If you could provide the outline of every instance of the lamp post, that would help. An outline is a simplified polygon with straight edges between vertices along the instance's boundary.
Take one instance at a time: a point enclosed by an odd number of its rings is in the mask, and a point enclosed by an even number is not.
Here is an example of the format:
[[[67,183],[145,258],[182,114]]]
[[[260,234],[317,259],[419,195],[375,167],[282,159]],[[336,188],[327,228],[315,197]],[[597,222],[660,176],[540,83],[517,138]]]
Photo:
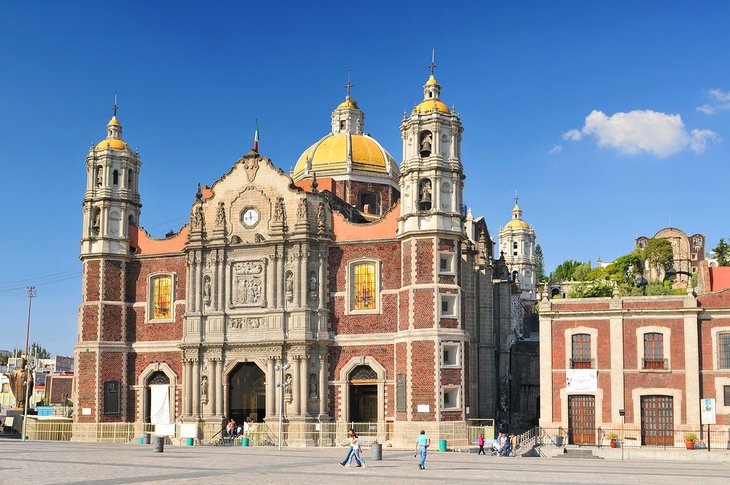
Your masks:
[[[24,409],[22,431],[22,441],[26,440],[27,415],[30,384],[30,370],[29,347],[29,337],[31,317],[31,309],[32,299],[37,296],[36,288],[31,286],[32,287],[28,287],[28,314],[25,353],[26,365],[25,374],[25,392]]]
[[[278,442],[278,449],[281,450],[282,448],[282,431],[283,425],[284,403],[284,394],[287,384],[285,383],[284,374],[285,371],[290,368],[290,364],[283,359],[281,364],[276,364],[275,368],[280,374],[280,383],[276,386],[280,388],[279,417]]]

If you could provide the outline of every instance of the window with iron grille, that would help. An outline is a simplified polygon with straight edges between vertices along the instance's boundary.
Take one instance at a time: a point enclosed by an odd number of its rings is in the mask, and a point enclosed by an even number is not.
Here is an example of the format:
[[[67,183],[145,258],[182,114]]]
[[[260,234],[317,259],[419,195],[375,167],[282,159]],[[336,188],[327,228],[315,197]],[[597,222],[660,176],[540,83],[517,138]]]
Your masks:
[[[718,336],[718,368],[723,369],[730,369],[730,333],[719,333]]]
[[[591,336],[588,334],[576,334],[572,336],[572,368],[578,369],[583,368],[591,368]]]
[[[104,382],[104,414],[115,414],[120,412],[120,394],[119,381],[114,380]]]
[[[644,333],[644,369],[664,369],[663,343],[663,334],[654,332]]]

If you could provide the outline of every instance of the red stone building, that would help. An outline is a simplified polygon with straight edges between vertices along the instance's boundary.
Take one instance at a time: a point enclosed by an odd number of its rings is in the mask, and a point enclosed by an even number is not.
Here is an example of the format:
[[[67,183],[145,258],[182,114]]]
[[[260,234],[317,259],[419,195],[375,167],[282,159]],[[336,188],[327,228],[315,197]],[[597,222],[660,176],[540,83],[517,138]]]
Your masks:
[[[540,426],[568,430],[570,443],[593,444],[602,438],[601,429],[618,431],[622,426],[621,410],[625,411],[624,426],[635,431],[635,438],[643,444],[681,444],[685,430],[699,433],[701,421],[700,400],[713,397],[716,401],[716,431],[730,428],[730,288],[698,295],[600,298],[542,300],[540,304],[540,347],[541,395]]]
[[[290,177],[253,150],[236,161],[230,171],[209,186],[198,189],[188,225],[166,239],[154,239],[139,226],[141,204],[137,187],[141,159],[122,139],[116,113],[108,125],[108,137],[88,152],[81,258],[84,272],[75,360],[78,379],[75,397],[75,420],[82,422],[182,422],[219,425],[224,416],[276,423],[282,412],[291,426],[331,420],[388,423],[394,431],[412,422],[438,433],[442,424],[465,423],[470,417],[491,418],[498,412],[499,382],[508,379],[504,346],[515,329],[510,310],[514,287],[503,259],[493,260],[492,242],[483,218],[475,219],[465,209],[462,192],[465,177],[461,159],[462,126],[459,117],[440,100],[440,86],[432,75],[424,87],[424,98],[402,122],[403,160],[400,166],[374,139],[364,134],[364,115],[350,95],[332,113],[332,132],[304,151]]]

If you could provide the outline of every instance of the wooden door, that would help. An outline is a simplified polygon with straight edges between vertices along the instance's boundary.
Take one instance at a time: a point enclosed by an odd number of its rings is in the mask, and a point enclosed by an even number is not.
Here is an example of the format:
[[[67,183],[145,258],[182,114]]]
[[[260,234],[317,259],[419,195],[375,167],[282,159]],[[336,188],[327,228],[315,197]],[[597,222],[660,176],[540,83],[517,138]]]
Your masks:
[[[568,432],[570,444],[583,444],[590,445],[595,444],[595,397],[591,395],[570,395],[568,398]]]
[[[642,396],[640,404],[641,408],[641,431],[642,445],[649,445],[674,446],[673,432],[673,396]]]

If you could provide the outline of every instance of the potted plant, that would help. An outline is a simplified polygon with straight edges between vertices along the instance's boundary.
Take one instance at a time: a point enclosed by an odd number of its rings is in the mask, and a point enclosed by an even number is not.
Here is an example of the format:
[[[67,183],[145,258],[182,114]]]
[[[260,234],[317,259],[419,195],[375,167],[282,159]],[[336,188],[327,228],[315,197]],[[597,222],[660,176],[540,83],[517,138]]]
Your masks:
[[[617,433],[613,432],[606,434],[606,438],[610,440],[610,444],[611,448],[615,448],[617,447],[618,439],[619,437]]]
[[[686,447],[686,449],[693,449],[696,441],[697,441],[697,435],[694,433],[686,433],[684,436],[685,443]]]

